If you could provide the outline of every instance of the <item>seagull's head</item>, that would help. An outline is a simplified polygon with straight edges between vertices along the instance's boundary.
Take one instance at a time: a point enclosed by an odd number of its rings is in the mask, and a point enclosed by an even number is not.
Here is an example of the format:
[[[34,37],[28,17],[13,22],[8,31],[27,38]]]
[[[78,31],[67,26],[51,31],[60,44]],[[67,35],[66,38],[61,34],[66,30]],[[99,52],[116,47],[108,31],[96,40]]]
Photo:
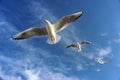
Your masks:
[[[49,22],[46,18],[45,22],[48,23]]]
[[[50,21],[46,19],[45,22],[46,24],[50,24]]]
[[[50,25],[49,26],[51,25],[50,20],[49,22],[46,18],[45,23],[48,25],[46,26]]]
[[[88,42],[88,44],[92,44],[92,42]]]

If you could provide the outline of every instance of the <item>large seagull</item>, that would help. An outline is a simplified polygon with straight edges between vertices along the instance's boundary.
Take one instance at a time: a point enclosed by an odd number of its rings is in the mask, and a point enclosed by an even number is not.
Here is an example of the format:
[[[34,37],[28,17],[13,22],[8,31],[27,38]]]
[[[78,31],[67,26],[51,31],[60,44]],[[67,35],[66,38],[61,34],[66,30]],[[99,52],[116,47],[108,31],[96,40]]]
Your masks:
[[[29,38],[35,36],[39,36],[48,35],[49,39],[48,37],[47,43],[50,44],[56,44],[61,38],[62,37],[57,34],[55,34],[59,32],[68,26],[69,23],[70,25],[70,23],[75,21],[82,15],[82,11],[81,11],[79,12],[62,17],[59,21],[58,21],[54,24],[53,25],[50,21],[46,20],[45,19],[46,27],[39,28],[35,27],[30,28],[23,31],[13,36],[12,39],[16,40],[20,40]]]
[[[74,48],[78,48],[77,49],[79,53],[81,51],[81,47],[86,44],[90,44],[93,43],[88,41],[84,41],[82,42],[78,43],[80,42],[77,43],[73,43],[68,45],[66,48],[70,48],[70,47]]]

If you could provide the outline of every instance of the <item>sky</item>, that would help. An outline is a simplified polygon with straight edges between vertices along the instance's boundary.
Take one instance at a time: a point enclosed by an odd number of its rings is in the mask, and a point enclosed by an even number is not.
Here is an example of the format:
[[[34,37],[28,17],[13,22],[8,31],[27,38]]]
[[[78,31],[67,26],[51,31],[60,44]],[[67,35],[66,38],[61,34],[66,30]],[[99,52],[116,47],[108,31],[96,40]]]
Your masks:
[[[19,0],[21,1],[15,0],[0,0],[0,57],[0,80],[120,80],[120,57],[119,59],[120,54],[119,50],[120,46],[120,10],[120,0]],[[83,15],[79,19],[72,23],[66,28],[62,31],[58,33],[62,38],[57,44],[51,45],[46,42],[48,38],[47,36],[43,37],[35,37],[24,40],[12,40],[11,37],[16,34],[22,31],[31,27],[45,27],[45,19],[48,19],[52,23],[54,23],[62,17],[79,11],[83,11]],[[91,41],[92,43],[91,45],[87,45],[82,47],[82,52],[77,52],[77,50],[72,48],[68,49],[64,48],[71,43],[81,42],[82,41]],[[111,60],[111,62],[103,64],[99,64],[95,59],[100,59]]]

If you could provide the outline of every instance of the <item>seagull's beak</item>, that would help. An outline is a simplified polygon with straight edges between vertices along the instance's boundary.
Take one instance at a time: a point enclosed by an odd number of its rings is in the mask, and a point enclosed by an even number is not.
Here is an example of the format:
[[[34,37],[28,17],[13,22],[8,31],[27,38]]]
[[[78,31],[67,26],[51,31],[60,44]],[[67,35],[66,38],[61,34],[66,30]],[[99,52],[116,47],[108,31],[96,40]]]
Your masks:
[[[45,22],[46,23],[50,22],[46,19]]]

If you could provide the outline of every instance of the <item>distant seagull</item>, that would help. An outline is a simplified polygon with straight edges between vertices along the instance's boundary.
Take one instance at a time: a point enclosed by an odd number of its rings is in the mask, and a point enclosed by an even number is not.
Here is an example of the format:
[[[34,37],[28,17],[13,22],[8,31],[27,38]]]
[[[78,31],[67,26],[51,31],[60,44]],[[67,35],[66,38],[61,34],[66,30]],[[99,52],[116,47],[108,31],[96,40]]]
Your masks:
[[[78,53],[79,52],[81,51],[81,47],[86,44],[90,44],[93,43],[88,41],[84,41],[82,42],[78,43],[80,42],[76,43],[74,43],[67,46],[66,48],[68,48],[73,47],[78,49]]]
[[[106,62],[111,62],[111,60],[106,60],[100,59],[96,59],[97,62],[101,64],[108,63]]]
[[[54,24],[53,25],[50,21],[46,20],[45,19],[46,27],[40,28],[33,27],[23,31],[13,36],[12,39],[17,40],[19,40],[29,38],[35,36],[39,36],[48,35],[49,39],[47,41],[48,44],[56,44],[61,38],[62,37],[55,33],[59,32],[65,28],[72,22],[76,21],[82,14],[82,10],[81,12],[79,12],[66,16],[62,17],[59,21]]]

